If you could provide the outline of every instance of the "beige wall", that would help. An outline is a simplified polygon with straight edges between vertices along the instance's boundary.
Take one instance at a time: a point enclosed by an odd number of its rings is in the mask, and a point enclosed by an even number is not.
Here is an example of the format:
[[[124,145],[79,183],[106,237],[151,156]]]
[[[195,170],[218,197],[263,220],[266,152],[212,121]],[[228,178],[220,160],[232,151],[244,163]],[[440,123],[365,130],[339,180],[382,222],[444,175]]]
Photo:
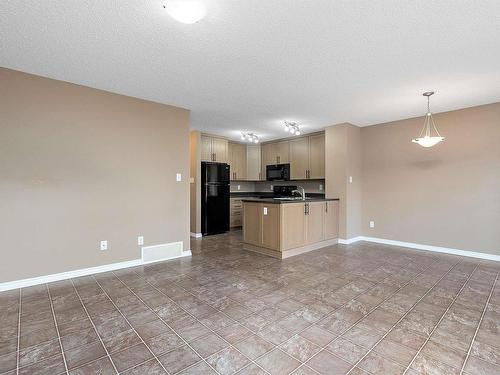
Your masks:
[[[0,282],[56,273],[140,258],[140,249],[137,245],[137,235],[144,235],[146,245],[183,241],[185,250],[189,248],[189,111],[5,69],[0,69],[0,229],[2,259],[0,265]],[[109,251],[99,251],[99,240],[108,240]],[[182,172],[183,182],[177,182],[174,175]]]
[[[362,182],[361,169],[360,128],[351,124],[345,123],[331,126],[325,129],[325,162],[326,184],[326,198],[339,198],[339,236],[343,239],[349,239],[360,235],[361,231],[361,186]],[[352,183],[349,181],[352,176]]]
[[[423,123],[422,117],[361,128],[363,182],[362,187],[362,233],[366,236],[474,251],[500,254],[500,102],[451,112],[436,114],[435,121],[442,135],[446,137],[445,142],[427,150],[409,141],[419,133]],[[375,220],[375,229],[369,229],[369,220]]]
[[[190,136],[190,179],[191,177],[190,186],[190,232],[198,234],[201,233],[201,145],[200,147],[201,139],[201,133],[198,131],[191,131]]]

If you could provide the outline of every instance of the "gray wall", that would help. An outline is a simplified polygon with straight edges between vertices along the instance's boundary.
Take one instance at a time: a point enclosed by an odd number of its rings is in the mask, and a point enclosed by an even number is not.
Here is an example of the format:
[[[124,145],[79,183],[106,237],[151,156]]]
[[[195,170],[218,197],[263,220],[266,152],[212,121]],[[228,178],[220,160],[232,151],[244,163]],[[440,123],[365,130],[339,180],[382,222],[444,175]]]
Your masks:
[[[146,245],[183,241],[185,250],[189,248],[189,111],[5,69],[0,69],[0,193],[0,237],[2,241],[2,260],[0,264],[0,282],[56,273],[140,258],[140,249],[137,245],[137,235],[144,235]],[[109,251],[99,251],[99,240],[108,240]],[[176,182],[175,174],[182,173],[183,182]]]

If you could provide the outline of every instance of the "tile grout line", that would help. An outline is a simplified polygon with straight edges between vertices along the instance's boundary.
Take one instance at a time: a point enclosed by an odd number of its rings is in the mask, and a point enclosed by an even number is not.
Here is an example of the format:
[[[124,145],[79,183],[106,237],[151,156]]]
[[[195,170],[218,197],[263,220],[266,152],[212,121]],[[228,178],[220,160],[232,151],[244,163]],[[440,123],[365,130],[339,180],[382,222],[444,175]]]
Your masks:
[[[105,293],[106,297],[110,300],[113,305],[117,310],[121,316],[125,319],[127,323],[138,337],[139,337],[141,341],[146,347],[151,354],[152,354],[153,358],[157,360],[162,368],[166,371],[167,375],[169,373],[161,362],[160,362],[155,354],[138,333],[135,328],[130,322],[128,319],[121,311],[115,303],[111,298],[108,293],[102,286],[99,282],[95,277],[94,274],[92,277],[95,281],[101,290]],[[128,368],[122,371],[126,371],[130,368]],[[127,348],[122,349],[126,351]],[[134,366],[129,367],[132,368],[136,366]]]
[[[58,326],[53,305],[50,291],[49,286],[48,284],[45,284],[47,291],[50,304],[53,318],[56,331],[60,347],[64,365],[65,366],[66,374],[69,374],[69,372],[64,351]]]
[[[205,358],[198,353],[183,337],[178,334],[176,330],[175,330],[147,304],[146,304],[142,298],[123,281],[116,275],[114,271],[110,272],[130,291],[154,314],[169,328],[191,349],[194,353],[200,357],[203,362],[208,365],[211,369],[215,371],[216,374],[219,374],[219,372],[215,370],[215,368],[208,363]],[[197,361],[197,362],[193,364],[193,365],[198,363],[202,361]],[[183,369],[178,372],[185,370]],[[159,360],[160,364],[162,363]],[[167,371],[167,373],[171,373],[169,372]],[[166,354],[167,352],[163,353]]]
[[[20,348],[21,328],[21,324],[22,304],[22,288],[20,288],[19,291],[19,300],[18,305],[19,303],[18,310],[18,330],[17,339],[18,337],[17,343],[16,364],[16,375],[19,375],[19,371],[20,365],[19,361],[20,359]]]
[[[425,346],[430,340],[432,335],[436,330],[439,326],[439,325],[445,317],[448,312],[454,304],[471,279],[474,273],[478,269],[479,265],[477,263],[475,267],[463,284],[451,302],[443,313],[438,321],[433,328],[424,342],[417,351],[410,362],[406,367],[402,375],[405,375],[409,370],[411,366],[422,350]]]
[[[250,360],[250,363],[242,367],[238,372],[247,367],[251,364],[254,364],[268,374],[270,373],[263,368],[257,363],[253,360],[244,354],[236,347],[215,331],[203,323],[195,316],[189,313],[185,308],[181,306],[175,301],[170,297],[163,292],[154,285],[152,284],[146,279],[134,271],[137,277],[141,279],[153,288],[166,297],[175,304],[187,314],[196,320],[200,324],[204,326],[209,332],[215,335],[221,339],[228,344],[230,348],[232,348],[242,355]],[[225,316],[237,324],[241,325],[239,322],[232,318],[221,312]],[[182,286],[178,286],[185,291],[190,294],[194,297],[198,299],[195,295],[186,290]],[[210,355],[211,356],[220,352],[221,352],[227,348],[225,348]],[[244,326],[243,327],[247,329],[254,334],[256,334],[252,331]]]
[[[118,371],[111,357],[109,352],[104,344],[104,343],[92,319],[89,314],[87,309],[83,302],[83,301],[74,283],[73,279],[70,279],[71,283],[84,310],[98,338],[106,353],[106,354],[112,365],[117,375]],[[82,366],[85,365],[84,363]],[[96,359],[97,360],[101,358]]]
[[[299,335],[306,330],[331,316],[336,312],[344,307],[356,298],[366,293],[380,285],[391,278],[387,276],[376,282],[370,287],[362,291],[351,298],[347,301],[328,313],[317,321],[308,325],[307,327],[294,334],[288,339],[280,343],[273,348],[255,359],[255,361],[274,350],[278,349],[300,362],[300,365],[293,370],[295,371],[302,367],[307,367],[315,373],[320,374],[318,372],[306,364],[311,358],[315,356],[326,347],[320,347],[320,351],[314,355],[305,362],[289,354],[281,349],[281,346],[285,344],[295,337]],[[339,290],[351,284],[355,281],[361,279],[369,280],[360,275],[358,279],[353,280],[342,286],[333,290]],[[410,282],[414,279],[422,274],[433,265],[430,265],[425,268],[419,273],[412,277],[409,281]],[[385,263],[375,268],[370,272],[374,272],[385,266],[394,265],[385,261]],[[416,260],[412,259],[405,264],[405,268]],[[281,319],[292,315],[299,310],[295,310]],[[359,322],[356,322],[346,330],[346,331],[355,326]],[[393,295],[406,285],[404,285],[390,295]],[[316,345],[309,340],[301,336],[300,337],[309,342]],[[345,272],[341,275],[349,274],[349,272]]]
[[[391,332],[417,305],[419,303],[429,294],[431,290],[443,280],[457,265],[464,260],[460,260],[452,266],[432,287],[411,306],[409,310],[405,312],[401,318],[394,324],[392,326],[381,338],[374,343],[371,347],[353,366],[345,375],[349,375],[354,368],[365,358],[369,355],[376,346]]]
[[[469,346],[467,354],[460,371],[460,375],[463,373],[471,352],[475,339],[479,331],[481,325],[489,303],[495,287],[499,277],[500,271],[497,271],[496,277],[494,281],[489,294],[485,305],[479,322]]]
[[[377,305],[371,309],[368,313],[360,318],[347,328],[340,333],[332,340],[322,347],[320,347],[320,351],[309,358],[307,362],[309,361],[317,355],[324,350],[338,358],[344,360],[334,353],[330,352],[327,347],[338,340],[343,334],[347,332],[353,328],[359,323],[392,297],[398,293],[404,288],[417,278],[424,274],[428,270],[432,268],[432,264],[425,268],[419,273],[414,276],[395,291],[388,296],[384,299]],[[452,268],[456,266],[459,262],[457,262]]]
[[[289,339],[285,340],[259,356],[251,361],[259,367],[261,366],[254,362],[263,357],[269,353],[277,349],[289,355],[289,354],[283,351],[280,347],[281,346],[312,326],[327,318],[333,314],[340,309],[344,307],[355,298],[371,290],[377,286],[381,284],[390,277],[386,276],[379,281],[374,283],[372,286],[362,291],[347,301],[343,304],[333,310],[317,321],[310,324],[302,330],[292,335]],[[342,288],[347,286],[364,277],[360,275],[358,279],[350,281],[344,285],[340,286],[333,290],[339,290]],[[187,293],[198,299],[196,295],[182,286],[177,285]],[[138,277],[142,278],[149,284],[155,288],[161,293],[165,295],[162,291],[158,289],[142,276],[136,273]],[[389,264],[387,262],[375,268],[370,272],[374,272]],[[305,363],[299,359],[292,356],[290,356],[300,362],[300,364],[295,370],[305,365]],[[413,277],[410,281],[417,277],[431,267],[430,265],[421,272]],[[282,318],[293,315],[299,309],[289,313]],[[241,368],[238,372],[241,372],[246,368],[252,363],[250,363],[245,366]],[[415,261],[412,259],[405,264],[405,267]],[[234,319],[226,315],[224,312],[219,310],[222,314],[234,320]],[[263,327],[264,328],[274,323],[275,322],[270,322],[269,324]],[[257,335],[254,330],[249,329],[253,334]],[[349,274],[349,272],[347,271],[341,274],[344,275]],[[248,316],[258,315],[258,313],[256,312]],[[211,332],[219,336],[217,333],[211,330]],[[236,324],[243,325],[237,321],[236,321]],[[169,296],[166,296],[170,299],[175,303]],[[317,373],[318,372],[312,369],[311,370]],[[241,353],[236,347],[235,349]],[[293,299],[293,297],[288,296],[288,297]],[[259,297],[253,296],[257,299]],[[186,310],[181,307],[184,311]],[[198,320],[195,316],[194,318]],[[243,326],[244,327],[248,329],[247,327]]]
[[[269,374],[269,372],[260,366],[256,361],[271,352],[277,349],[283,351],[278,347],[298,334],[291,335],[293,336],[277,345],[272,344],[274,345],[273,348],[269,350],[252,360],[245,355],[236,347],[232,344],[228,342],[221,336],[216,332],[208,327],[204,324],[197,318],[188,312],[181,306],[179,305],[180,308],[210,331],[212,333],[219,337],[226,342],[233,348],[251,361],[249,363],[238,370],[238,374],[253,363],[255,365],[264,371]],[[172,300],[172,298],[167,295],[162,291],[152,284],[144,277],[135,272],[138,277],[142,279],[151,286],[171,300],[174,303],[178,305],[176,301]],[[231,320],[235,321],[235,323],[249,330],[251,333],[260,337],[256,332],[250,329],[243,325],[238,321],[224,313],[222,310],[217,310],[222,314]],[[199,299],[196,295],[179,284],[178,287],[195,298]],[[354,279],[346,284],[334,290],[337,290],[349,285],[355,281]],[[288,316],[290,316],[298,310],[295,310],[285,315],[282,319]],[[387,278],[385,278],[366,290],[369,290],[374,287]],[[342,304],[339,308],[334,309],[331,313],[335,312],[337,310],[343,306]],[[258,313],[256,312],[249,315],[249,316],[258,315]],[[262,328],[264,328],[270,325],[275,322],[271,322]],[[383,265],[376,267],[374,271],[382,267]],[[210,306],[210,304],[205,301],[201,301],[207,304]],[[309,328],[312,324],[307,326],[305,329]],[[347,274],[349,272],[345,272],[341,275]],[[359,295],[365,292],[365,291],[359,293]],[[259,298],[253,295],[251,295],[255,298]],[[238,300],[234,302],[239,303]],[[301,360],[298,361],[303,364]],[[346,305],[350,300],[345,303]],[[213,355],[219,352],[217,352],[212,354]],[[232,300],[229,296],[228,298]],[[222,349],[220,352],[225,349]],[[289,298],[293,298],[288,296]],[[244,341],[244,339],[240,341]],[[292,356],[292,358],[296,358]],[[298,368],[302,366],[298,366]]]

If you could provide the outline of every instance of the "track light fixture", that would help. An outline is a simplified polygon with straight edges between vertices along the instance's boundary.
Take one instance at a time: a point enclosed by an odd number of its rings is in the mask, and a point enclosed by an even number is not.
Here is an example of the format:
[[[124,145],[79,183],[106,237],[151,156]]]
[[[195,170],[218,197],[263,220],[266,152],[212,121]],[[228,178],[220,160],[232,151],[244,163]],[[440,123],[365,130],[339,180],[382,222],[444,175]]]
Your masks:
[[[241,140],[246,141],[252,143],[259,143],[259,138],[256,134],[252,133],[242,132],[241,135]]]
[[[293,135],[300,135],[301,133],[299,127],[299,125],[295,122],[289,122],[285,121],[284,129],[285,131],[290,133]]]

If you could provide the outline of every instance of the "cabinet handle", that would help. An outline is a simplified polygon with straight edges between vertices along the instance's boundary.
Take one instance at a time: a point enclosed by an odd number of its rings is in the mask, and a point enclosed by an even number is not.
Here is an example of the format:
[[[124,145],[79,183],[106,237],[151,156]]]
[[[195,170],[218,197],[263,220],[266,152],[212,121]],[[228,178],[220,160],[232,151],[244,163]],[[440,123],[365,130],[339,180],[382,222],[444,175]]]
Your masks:
[[[325,202],[325,212],[328,213],[328,202]]]
[[[307,203],[305,203],[304,206],[304,215],[307,215]]]

